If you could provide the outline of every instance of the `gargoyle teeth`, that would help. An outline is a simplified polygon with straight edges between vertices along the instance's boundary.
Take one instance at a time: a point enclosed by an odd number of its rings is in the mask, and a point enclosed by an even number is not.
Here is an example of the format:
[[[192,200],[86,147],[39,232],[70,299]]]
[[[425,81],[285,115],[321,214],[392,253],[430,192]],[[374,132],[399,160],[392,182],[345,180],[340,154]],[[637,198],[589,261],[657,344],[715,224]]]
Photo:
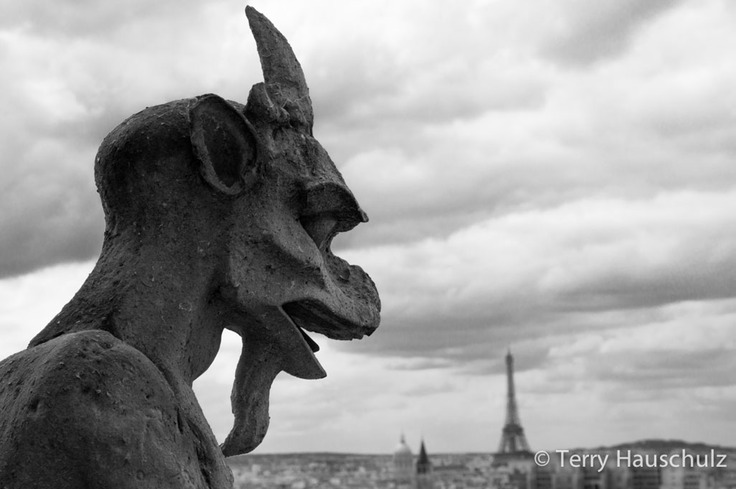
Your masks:
[[[297,325],[297,327],[310,348],[314,353],[318,352],[320,349],[319,345],[310,337],[304,329]]]

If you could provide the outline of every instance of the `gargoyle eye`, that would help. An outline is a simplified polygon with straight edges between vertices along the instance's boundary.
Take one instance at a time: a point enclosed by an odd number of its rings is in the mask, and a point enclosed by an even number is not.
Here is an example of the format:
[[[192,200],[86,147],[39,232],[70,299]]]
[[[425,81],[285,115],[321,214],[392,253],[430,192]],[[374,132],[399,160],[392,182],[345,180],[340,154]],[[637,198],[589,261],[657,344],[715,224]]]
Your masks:
[[[327,215],[314,216],[304,217],[299,219],[301,225],[314,242],[318,249],[323,252],[328,250],[332,239],[338,233],[338,220],[331,216]]]

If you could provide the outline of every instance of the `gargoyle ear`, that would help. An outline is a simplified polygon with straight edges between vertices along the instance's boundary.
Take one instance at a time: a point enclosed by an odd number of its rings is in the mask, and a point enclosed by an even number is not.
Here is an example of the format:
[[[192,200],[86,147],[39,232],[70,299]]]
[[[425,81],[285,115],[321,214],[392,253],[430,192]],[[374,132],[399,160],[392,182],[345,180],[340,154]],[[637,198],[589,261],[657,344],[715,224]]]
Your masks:
[[[256,154],[256,145],[252,130],[243,115],[220,96],[209,94],[197,98],[190,110],[190,138],[194,152],[201,164],[200,170],[204,179],[215,189],[228,195],[236,195],[244,189],[248,176],[254,172]]]

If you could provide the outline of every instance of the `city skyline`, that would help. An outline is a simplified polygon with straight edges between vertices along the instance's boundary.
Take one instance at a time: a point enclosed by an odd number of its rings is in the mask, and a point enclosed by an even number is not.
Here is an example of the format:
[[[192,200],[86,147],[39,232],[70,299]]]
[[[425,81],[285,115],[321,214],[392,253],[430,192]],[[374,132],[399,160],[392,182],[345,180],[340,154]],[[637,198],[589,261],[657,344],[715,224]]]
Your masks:
[[[247,2],[268,16],[289,40],[304,69],[315,112],[315,134],[335,162],[371,220],[335,240],[335,253],[363,267],[376,281],[383,303],[382,325],[370,339],[341,343],[314,335],[327,379],[309,382],[280,374],[271,392],[271,428],[258,452],[338,451],[388,454],[403,431],[409,441],[425,438],[430,452],[491,452],[498,446],[506,410],[505,352],[514,351],[519,412],[531,450],[608,445],[650,438],[671,438],[729,446],[736,428],[736,235],[736,146],[732,143],[736,128],[736,65],[731,48],[736,42],[736,4],[723,0],[589,1],[571,0],[532,6],[509,0],[469,0],[460,6],[437,0],[427,2],[258,0]],[[262,73],[243,11],[246,2],[132,1],[121,4],[29,1],[0,4],[0,147],[3,151],[0,202],[0,358],[22,349],[69,300],[89,273],[99,252],[104,224],[92,172],[95,152],[103,137],[125,118],[147,106],[211,92],[242,103]],[[215,434],[221,442],[232,424],[229,397],[241,340],[227,333],[216,361],[194,387]]]

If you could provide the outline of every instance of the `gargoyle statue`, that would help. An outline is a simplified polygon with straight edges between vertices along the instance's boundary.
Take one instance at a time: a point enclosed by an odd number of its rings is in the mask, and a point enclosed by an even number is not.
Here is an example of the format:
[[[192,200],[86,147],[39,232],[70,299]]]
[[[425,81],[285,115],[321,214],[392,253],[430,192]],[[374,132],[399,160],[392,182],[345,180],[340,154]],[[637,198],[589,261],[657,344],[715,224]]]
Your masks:
[[[246,106],[210,94],[151,107],[127,119],[104,139],[96,159],[95,176],[107,221],[101,255],[92,273],[72,300],[30,343],[28,348],[0,362],[0,488],[230,488],[234,482],[224,457],[252,451],[264,438],[269,423],[268,404],[270,385],[280,370],[307,380],[326,375],[313,353],[319,349],[305,330],[340,340],[356,339],[372,333],[379,324],[380,301],[374,284],[364,271],[331,254],[332,237],[368,220],[330,158],[312,134],[313,113],[303,72],[286,40],[263,15],[249,7],[245,10],[257,44],[265,82],[252,86]],[[210,366],[219,348],[224,327],[243,337],[231,398],[235,420],[233,430],[219,447],[192,391],[192,382]]]

